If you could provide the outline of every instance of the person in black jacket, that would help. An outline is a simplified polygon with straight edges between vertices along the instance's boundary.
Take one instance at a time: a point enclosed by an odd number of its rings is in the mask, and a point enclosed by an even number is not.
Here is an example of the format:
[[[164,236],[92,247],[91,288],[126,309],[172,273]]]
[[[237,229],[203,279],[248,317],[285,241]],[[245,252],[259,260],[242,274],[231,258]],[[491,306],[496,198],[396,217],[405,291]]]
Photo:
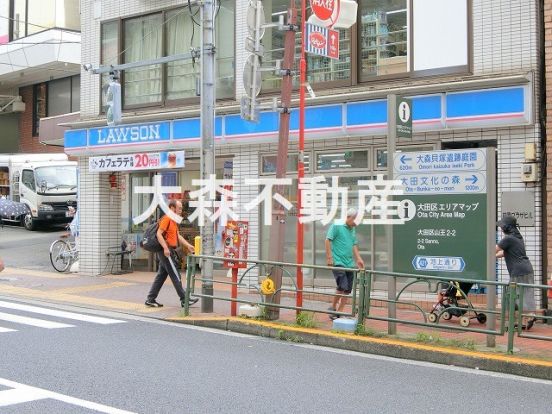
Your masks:
[[[534,276],[532,264],[527,256],[523,238],[519,230],[516,218],[510,215],[506,215],[496,225],[500,227],[504,234],[503,238],[499,241],[496,247],[496,257],[505,259],[511,282],[527,284],[534,284]],[[524,314],[530,314],[530,318],[522,328],[530,330],[536,320],[534,313],[536,308],[533,289],[525,288],[523,296],[523,310]]]

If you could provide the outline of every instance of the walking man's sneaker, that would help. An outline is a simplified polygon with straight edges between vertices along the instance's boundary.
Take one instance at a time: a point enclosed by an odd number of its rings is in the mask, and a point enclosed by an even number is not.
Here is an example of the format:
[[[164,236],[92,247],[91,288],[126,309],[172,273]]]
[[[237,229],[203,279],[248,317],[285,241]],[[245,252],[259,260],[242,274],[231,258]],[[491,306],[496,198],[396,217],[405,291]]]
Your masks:
[[[146,300],[145,305],[149,307],[163,307],[163,304],[159,303],[154,299],[152,300]]]
[[[331,314],[329,314],[329,318],[330,320],[334,320],[339,318],[339,315]],[[329,307],[328,310],[331,311],[335,312],[336,310],[331,307]]]
[[[189,301],[189,306],[191,306],[198,302],[199,300],[199,298],[190,298]],[[185,305],[185,301],[183,300],[181,300],[181,306],[184,307]]]

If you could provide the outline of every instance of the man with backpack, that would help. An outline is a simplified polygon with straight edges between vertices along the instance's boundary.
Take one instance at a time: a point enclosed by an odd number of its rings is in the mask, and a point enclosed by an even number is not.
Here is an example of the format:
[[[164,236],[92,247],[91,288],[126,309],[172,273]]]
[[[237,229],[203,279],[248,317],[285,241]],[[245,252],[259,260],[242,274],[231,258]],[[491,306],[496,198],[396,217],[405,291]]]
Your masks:
[[[146,300],[145,305],[149,307],[162,307],[163,305],[156,301],[157,295],[169,275],[182,304],[184,307],[185,291],[182,286],[180,275],[175,265],[176,248],[181,245],[194,254],[194,247],[183,238],[179,233],[178,224],[167,215],[160,219],[157,232],[156,237],[162,249],[157,252],[159,263],[159,270],[154,280]],[[177,200],[170,200],[168,205],[172,212],[179,216],[182,214],[182,203]],[[190,298],[190,305],[195,303],[200,299],[196,298]]]

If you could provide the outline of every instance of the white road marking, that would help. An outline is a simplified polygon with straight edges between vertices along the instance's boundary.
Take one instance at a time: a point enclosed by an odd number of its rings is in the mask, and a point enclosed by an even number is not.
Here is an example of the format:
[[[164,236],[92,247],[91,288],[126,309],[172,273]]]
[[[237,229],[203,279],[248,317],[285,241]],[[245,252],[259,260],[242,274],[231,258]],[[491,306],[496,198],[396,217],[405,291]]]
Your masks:
[[[0,407],[44,399],[51,399],[103,413],[110,414],[137,414],[132,412],[119,409],[105,405],[65,395],[19,383],[2,378],[0,378],[0,384],[13,389],[0,392]]]
[[[2,301],[0,301],[0,307],[5,308],[19,310],[34,313],[75,320],[105,325],[111,324],[124,323],[124,321],[113,319],[103,318],[101,317],[56,310],[21,304]]]
[[[2,407],[33,401],[39,400],[44,398],[37,393],[33,394],[28,392],[28,390],[21,388],[19,389],[15,388],[7,390],[0,391],[0,407]]]
[[[9,332],[15,332],[16,330],[11,329],[7,328],[0,327],[0,333]]]
[[[32,318],[0,312],[0,320],[23,324],[48,329],[56,329],[60,328],[75,327],[72,325],[55,322]]]

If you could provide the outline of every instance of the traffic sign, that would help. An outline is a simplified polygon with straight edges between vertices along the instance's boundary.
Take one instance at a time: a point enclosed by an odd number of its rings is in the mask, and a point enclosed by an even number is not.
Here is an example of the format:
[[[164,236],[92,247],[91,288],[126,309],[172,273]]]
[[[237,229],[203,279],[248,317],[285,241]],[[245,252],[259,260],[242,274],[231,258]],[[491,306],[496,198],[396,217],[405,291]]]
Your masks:
[[[247,57],[244,67],[243,74],[243,82],[246,94],[249,98],[253,98],[259,95],[261,88],[261,80],[260,65],[261,65],[259,57],[254,54],[252,54]]]
[[[435,256],[415,256],[411,263],[414,269],[419,271],[438,272],[462,272],[465,267],[465,260],[461,257]]]
[[[305,52],[334,59],[339,59],[339,32],[336,30],[329,29],[312,24],[306,22]]]

